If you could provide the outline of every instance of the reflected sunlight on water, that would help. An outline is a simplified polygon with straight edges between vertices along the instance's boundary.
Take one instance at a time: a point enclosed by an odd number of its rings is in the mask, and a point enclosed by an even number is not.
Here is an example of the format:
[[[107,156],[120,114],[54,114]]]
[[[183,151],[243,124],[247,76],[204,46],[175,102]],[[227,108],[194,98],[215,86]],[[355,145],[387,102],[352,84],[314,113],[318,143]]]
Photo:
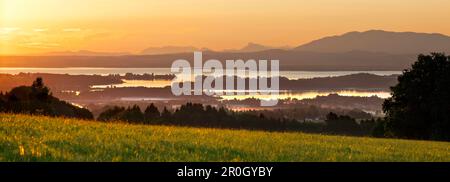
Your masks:
[[[122,81],[125,83],[116,84],[104,85],[94,85],[90,87],[93,88],[114,88],[133,87],[138,87],[157,88],[163,88],[167,86],[171,86],[171,80],[127,80],[123,79]]]
[[[279,100],[291,98],[292,99],[296,99],[300,100],[305,99],[312,99],[318,96],[327,96],[331,94],[336,94],[342,96],[366,97],[376,96],[383,99],[391,97],[390,92],[382,91],[366,91],[346,90],[342,90],[340,91],[316,91],[294,92],[281,92],[275,95],[262,94],[252,93],[248,93],[245,95],[225,95],[221,96],[222,99],[227,100],[242,100],[246,99],[253,98],[264,100],[270,100],[279,99]]]

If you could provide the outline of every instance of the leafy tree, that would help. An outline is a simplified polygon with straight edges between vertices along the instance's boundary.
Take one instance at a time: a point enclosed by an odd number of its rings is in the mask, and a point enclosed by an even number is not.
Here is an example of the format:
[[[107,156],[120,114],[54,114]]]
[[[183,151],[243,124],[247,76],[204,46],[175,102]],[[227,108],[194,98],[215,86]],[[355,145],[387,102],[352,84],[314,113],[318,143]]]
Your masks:
[[[430,55],[419,55],[417,61],[413,64],[411,69],[407,69],[398,78],[398,85],[391,87],[392,97],[386,100],[383,104],[383,109],[386,114],[386,130],[396,137],[418,139],[450,140],[450,57],[440,53],[433,53]]]

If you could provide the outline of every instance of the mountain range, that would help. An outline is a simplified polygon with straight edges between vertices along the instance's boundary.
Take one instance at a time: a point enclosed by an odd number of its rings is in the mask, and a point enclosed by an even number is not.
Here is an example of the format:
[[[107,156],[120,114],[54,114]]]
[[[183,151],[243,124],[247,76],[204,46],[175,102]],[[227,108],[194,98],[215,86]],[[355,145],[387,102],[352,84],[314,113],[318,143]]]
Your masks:
[[[215,51],[205,48],[200,49],[190,46],[171,46],[147,48],[138,54],[114,53],[98,53],[87,51],[61,55],[53,54],[42,56],[6,56],[0,57],[0,67],[170,67],[173,61],[179,59],[185,59],[192,62],[193,56],[192,51],[203,50],[203,60],[216,59],[223,61],[230,59],[241,59],[245,60],[252,59],[275,59],[280,60],[280,69],[289,70],[308,70],[312,71],[325,70],[402,70],[409,67],[416,59],[418,54],[428,54],[432,52],[443,52],[450,53],[450,37],[442,34],[430,33],[398,32],[391,32],[379,30],[371,30],[363,32],[351,32],[340,35],[322,38],[293,48],[285,47],[272,47],[254,43],[250,43],[242,48],[234,50]]]
[[[243,53],[264,51],[274,49],[297,51],[302,51],[328,53],[350,52],[354,51],[373,52],[393,54],[414,54],[434,52],[450,52],[450,37],[442,34],[434,33],[399,32],[392,32],[381,30],[370,30],[363,32],[350,32],[340,35],[326,37],[295,47],[283,46],[279,47],[269,46],[251,42],[239,49],[226,49],[218,52]],[[149,47],[135,54],[136,55],[154,55],[163,54],[184,53],[196,51],[213,51],[212,49],[206,48],[200,48],[192,46],[164,46],[162,47]],[[52,52],[43,55],[50,56],[114,56],[129,55],[133,53],[125,52],[97,52],[86,50],[74,51]]]
[[[206,51],[209,49],[205,48],[198,48],[191,46],[166,46],[162,47],[150,47],[143,50],[138,54],[143,55],[153,55],[164,54],[181,53],[199,51]]]
[[[192,46],[165,46],[161,47],[151,47],[147,48],[140,52],[138,53],[141,55],[152,55],[163,54],[182,53],[198,51],[213,51],[212,49],[204,48],[199,48]],[[235,53],[244,52],[254,52],[267,50],[274,49],[282,49],[287,50],[292,48],[287,46],[281,47],[274,47],[250,42],[245,46],[239,49],[227,49],[219,52],[231,52]]]
[[[286,46],[278,47],[262,45],[263,44],[254,43],[250,42],[245,46],[239,49],[227,49],[220,52],[233,52],[237,53],[248,52],[255,52],[268,50],[272,49],[276,49],[287,50],[292,49],[292,47]]]
[[[81,50],[77,51],[66,51],[54,52],[50,52],[42,54],[44,56],[118,56],[129,55],[132,53],[126,52],[98,52],[86,50]]]
[[[299,51],[327,52],[330,53],[356,51],[379,52],[393,54],[414,54],[434,52],[450,52],[450,37],[442,34],[432,33],[399,32],[391,32],[380,30],[371,30],[364,32],[351,32],[341,35],[322,38],[294,48],[294,50]]]

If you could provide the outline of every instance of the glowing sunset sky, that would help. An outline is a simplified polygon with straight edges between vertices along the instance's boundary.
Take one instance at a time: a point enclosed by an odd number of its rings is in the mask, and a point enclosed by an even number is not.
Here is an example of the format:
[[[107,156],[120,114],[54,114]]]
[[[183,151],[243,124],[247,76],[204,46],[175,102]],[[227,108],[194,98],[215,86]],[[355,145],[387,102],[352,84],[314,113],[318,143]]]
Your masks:
[[[364,31],[372,29],[381,29],[391,31],[435,32],[450,35],[449,13],[450,1],[446,0],[318,0],[191,0],[130,0],[126,1],[112,0],[0,0],[0,54],[24,54],[72,50],[84,50],[114,52],[138,52],[148,47],[173,45],[205,47],[217,50],[242,47],[249,42],[253,42],[275,46],[296,46],[324,36],[340,34],[351,31]]]

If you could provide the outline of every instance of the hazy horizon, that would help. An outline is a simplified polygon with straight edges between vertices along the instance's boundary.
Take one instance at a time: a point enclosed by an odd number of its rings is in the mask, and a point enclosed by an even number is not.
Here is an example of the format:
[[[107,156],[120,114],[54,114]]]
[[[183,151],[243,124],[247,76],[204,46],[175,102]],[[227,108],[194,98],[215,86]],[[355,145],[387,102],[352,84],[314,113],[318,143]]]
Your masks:
[[[35,54],[51,52],[86,50],[100,52],[124,52],[137,53],[149,47],[180,46],[191,46],[216,50],[238,49],[245,46],[250,42],[276,47],[289,46],[294,47],[328,36],[339,35],[353,31],[382,30],[400,32],[414,32],[450,34],[450,26],[443,24],[441,20],[450,18],[450,14],[445,11],[437,11],[434,7],[444,7],[450,5],[449,1],[435,0],[424,2],[416,0],[407,2],[408,6],[401,1],[360,1],[350,0],[344,1],[326,0],[314,2],[300,1],[266,1],[262,2],[253,0],[245,1],[218,1],[208,2],[196,0],[180,1],[131,1],[127,3],[112,2],[103,0],[85,1],[71,1],[44,0],[37,2],[32,2],[21,0],[0,0],[0,54]]]

